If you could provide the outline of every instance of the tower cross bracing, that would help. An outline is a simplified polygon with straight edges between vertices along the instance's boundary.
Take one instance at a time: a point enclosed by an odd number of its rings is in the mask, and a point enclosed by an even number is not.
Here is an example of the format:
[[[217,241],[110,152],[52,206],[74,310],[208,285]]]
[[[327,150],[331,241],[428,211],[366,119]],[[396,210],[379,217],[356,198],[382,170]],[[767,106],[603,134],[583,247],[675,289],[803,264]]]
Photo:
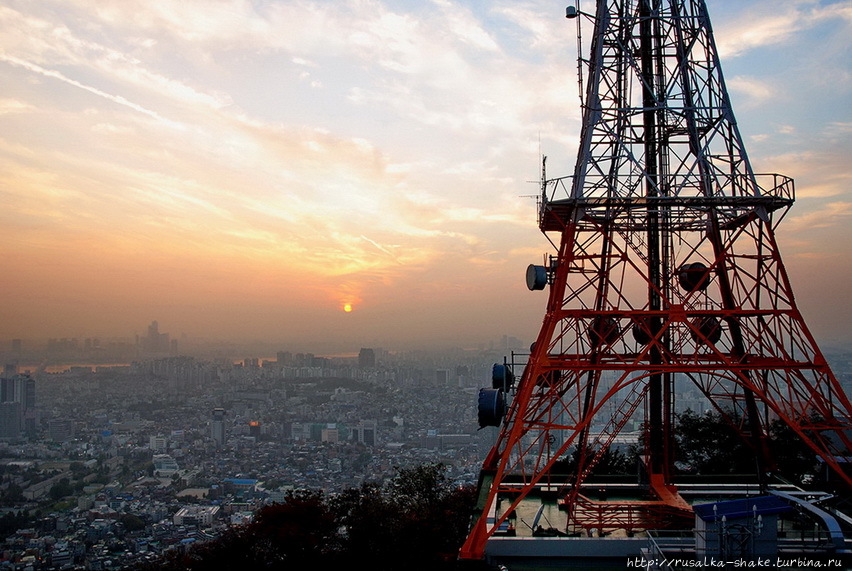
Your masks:
[[[499,435],[482,468],[480,490],[482,511],[461,551],[462,558],[481,558],[485,543],[533,488],[557,489],[567,514],[566,529],[657,529],[692,516],[672,482],[674,381],[690,383],[742,436],[755,453],[757,478],[762,482],[777,468],[767,446],[767,425],[777,419],[786,425],[851,489],[852,481],[841,462],[850,455],[852,407],[801,316],[776,241],[775,230],[794,200],[794,182],[784,175],[754,173],[740,135],[723,78],[707,8],[703,0],[597,0],[594,13],[568,9],[580,29],[593,27],[588,55],[582,58],[583,118],[578,154],[572,175],[548,180],[543,167],[538,222],[556,249],[543,265],[528,268],[528,287],[549,290],[544,319],[517,386],[497,388],[509,404],[504,418],[496,411]],[[583,483],[631,418],[644,413],[644,467],[650,498],[610,509],[583,496]],[[575,469],[568,482],[553,480],[553,464],[573,453]],[[509,504],[495,510],[499,498]]]

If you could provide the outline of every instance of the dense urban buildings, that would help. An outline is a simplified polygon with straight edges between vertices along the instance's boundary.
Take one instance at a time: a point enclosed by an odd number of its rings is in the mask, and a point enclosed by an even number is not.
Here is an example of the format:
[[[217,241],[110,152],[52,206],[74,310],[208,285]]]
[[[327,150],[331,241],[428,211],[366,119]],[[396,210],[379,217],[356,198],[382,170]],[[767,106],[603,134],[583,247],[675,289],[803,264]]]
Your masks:
[[[150,356],[140,346],[135,359],[112,365],[54,364],[42,367],[43,358],[6,367],[0,387],[0,511],[7,524],[1,529],[6,542],[0,564],[29,562],[46,570],[70,563],[86,569],[118,569],[132,562],[154,558],[165,550],[216,537],[226,526],[249,521],[259,506],[284,499],[287,490],[312,489],[331,493],[394,477],[398,469],[439,461],[448,467],[448,475],[459,483],[475,483],[481,462],[496,435],[492,428],[479,429],[475,399],[479,388],[491,382],[493,364],[502,362],[507,351],[523,351],[520,340],[503,338],[488,349],[396,353],[376,348],[358,350],[349,357],[327,357],[281,350],[273,360],[257,356]],[[852,378],[852,354],[833,354],[832,363],[848,389]],[[677,399],[678,408],[702,411],[700,397],[684,391]],[[2,358],[15,360],[27,344],[5,342]],[[86,344],[77,342],[77,364],[87,359]],[[630,433],[619,445],[630,446]],[[62,357],[73,355],[63,348]]]
[[[503,353],[492,349],[451,350],[441,353],[394,353],[377,348],[360,348],[350,356],[322,357],[311,353],[278,351],[275,358],[238,355],[199,356],[173,355],[155,321],[134,346],[134,357],[123,362],[121,350],[107,358],[103,349],[94,360],[92,352],[113,342],[66,340],[62,343],[5,342],[0,357],[11,362],[0,381],[0,511],[8,523],[1,533],[7,542],[0,564],[31,562],[35,568],[55,568],[67,564],[107,570],[154,557],[167,549],[215,537],[225,526],[249,521],[257,507],[283,499],[288,490],[313,489],[331,493],[394,477],[398,469],[433,462],[445,463],[450,477],[461,483],[473,483],[482,457],[493,436],[476,425],[475,393]]]

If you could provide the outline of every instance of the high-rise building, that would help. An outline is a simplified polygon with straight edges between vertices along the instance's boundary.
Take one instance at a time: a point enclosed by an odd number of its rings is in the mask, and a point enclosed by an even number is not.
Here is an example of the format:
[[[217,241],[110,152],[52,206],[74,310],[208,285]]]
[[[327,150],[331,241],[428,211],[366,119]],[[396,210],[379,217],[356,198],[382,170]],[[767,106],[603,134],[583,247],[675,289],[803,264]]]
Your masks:
[[[321,442],[336,443],[340,441],[340,429],[336,423],[328,423],[325,427],[321,429]]]
[[[35,403],[36,399],[35,388],[35,380],[28,376],[24,376],[24,408],[23,415],[24,424],[23,429],[28,437],[32,437],[36,436],[37,424],[37,419]]]
[[[253,420],[249,422],[249,435],[255,438],[260,438],[262,431],[262,427],[260,421]]]
[[[377,427],[377,422],[374,420],[361,420],[353,430],[353,440],[371,447],[376,445]]]
[[[226,411],[222,408],[213,409],[211,427],[211,435],[217,446],[222,446],[225,441],[225,428],[224,424]]]
[[[70,419],[66,418],[55,418],[48,421],[48,437],[55,442],[64,442],[73,439],[75,432],[74,422]]]
[[[19,438],[21,431],[22,417],[21,404],[17,402],[9,401],[0,402],[0,438]]]
[[[150,353],[158,353],[165,354],[169,353],[172,349],[176,350],[176,343],[173,348],[168,333],[159,333],[159,326],[157,321],[153,321],[148,327],[148,331],[146,336],[140,340],[141,349],[145,352]]]
[[[450,374],[449,370],[445,369],[438,369],[435,373],[436,386],[442,387],[447,386],[449,383]]]
[[[161,435],[153,435],[149,437],[149,448],[155,453],[166,453],[168,450],[168,440],[165,436]]]
[[[374,349],[369,348],[361,348],[359,352],[358,362],[359,364],[359,368],[370,368],[375,367],[376,363],[376,358]]]
[[[0,378],[0,438],[17,438],[23,432],[30,436],[35,435],[36,425],[35,394],[35,380],[27,375],[15,375],[10,377]]]
[[[155,477],[170,477],[174,474],[179,471],[179,467],[175,459],[171,455],[165,454],[153,454],[154,474]]]

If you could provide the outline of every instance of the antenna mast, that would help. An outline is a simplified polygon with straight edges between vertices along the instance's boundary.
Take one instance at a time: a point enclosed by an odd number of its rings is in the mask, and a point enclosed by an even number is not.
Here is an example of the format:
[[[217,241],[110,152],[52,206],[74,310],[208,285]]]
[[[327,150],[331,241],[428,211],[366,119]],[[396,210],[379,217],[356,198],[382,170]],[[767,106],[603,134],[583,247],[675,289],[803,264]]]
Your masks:
[[[499,427],[499,434],[481,469],[481,513],[460,553],[462,558],[483,558],[486,542],[532,491],[556,489],[567,516],[565,532],[692,528],[692,508],[677,492],[672,441],[675,385],[701,393],[707,406],[735,427],[757,459],[754,482],[766,488],[776,467],[767,445],[767,426],[776,419],[791,429],[836,475],[841,485],[852,489],[852,480],[837,460],[852,451],[851,405],[816,344],[797,307],[775,237],[775,228],[794,200],[793,180],[780,174],[755,174],[747,157],[724,82],[704,0],[598,0],[594,15],[569,5],[565,15],[595,27],[589,50],[579,150],[572,176],[547,180],[543,159],[539,228],[557,247],[549,265],[528,267],[527,282],[531,290],[549,290],[544,320],[518,384],[498,395],[508,409],[492,408],[484,423]],[[644,431],[641,480],[646,498],[627,501],[594,501],[588,497],[589,477],[627,424],[641,422]],[[571,466],[567,476],[554,467]]]

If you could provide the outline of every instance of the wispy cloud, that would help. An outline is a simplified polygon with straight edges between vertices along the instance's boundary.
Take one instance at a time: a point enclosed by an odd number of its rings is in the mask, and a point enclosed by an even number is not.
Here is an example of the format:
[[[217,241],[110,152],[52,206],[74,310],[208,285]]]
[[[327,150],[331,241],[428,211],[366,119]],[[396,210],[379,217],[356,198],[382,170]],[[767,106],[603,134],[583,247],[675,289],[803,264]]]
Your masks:
[[[758,17],[755,13],[750,17],[743,18],[739,25],[729,26],[721,33],[717,43],[720,57],[724,59],[738,56],[752,49],[781,43],[787,40],[801,29],[804,24],[802,16],[796,11],[786,4],[769,16],[762,14]],[[779,7],[778,3],[774,3],[775,7]]]
[[[819,3],[812,0],[792,0],[788,2],[778,2],[770,0],[759,0],[742,6],[742,10],[731,10],[727,2],[712,2],[710,9],[711,17],[719,17],[724,26],[716,26],[716,36],[718,49],[723,60],[734,58],[754,49],[783,44],[828,20],[841,21],[848,27],[852,22],[852,7],[846,2]]]
[[[550,247],[536,229],[535,202],[523,196],[536,193],[541,151],[549,156],[550,175],[567,174],[573,165],[580,125],[574,22],[566,21],[562,7],[540,0],[483,3],[451,0],[405,3],[370,0],[316,1],[172,0],[45,0],[39,3],[13,0],[0,7],[0,78],[8,88],[0,102],[0,218],[8,249],[32,254],[9,256],[7,267],[47,283],[51,263],[65,272],[66,299],[84,299],[91,288],[148,319],[164,297],[188,304],[185,315],[214,321],[202,310],[241,302],[260,321],[294,315],[326,318],[344,303],[358,302],[358,319],[366,319],[369,307],[386,317],[415,305],[435,321],[443,315],[460,332],[471,323],[527,323],[516,313],[541,301],[522,299],[495,317],[479,306],[504,305],[507,293],[523,292],[521,269]],[[813,38],[818,27],[833,54],[839,53],[839,29],[849,21],[847,4],[751,2],[735,6],[716,0],[710,4],[721,46],[734,63],[761,49],[774,65],[736,70],[728,76],[738,115],[758,121],[751,137],[760,169],[795,175],[804,210],[791,224],[798,229],[818,219],[834,230],[844,223],[849,170],[841,158],[848,147],[849,120],[838,114],[823,122],[801,119],[800,107],[789,105],[807,88],[814,107],[832,92],[813,82],[793,82],[780,71],[796,41]],[[844,68],[836,54],[811,72],[816,77],[842,78]],[[108,266],[111,291],[82,273]],[[16,282],[14,291],[26,294],[26,284]]]
[[[735,76],[727,81],[728,87],[733,93],[746,95],[746,99],[741,102],[751,107],[757,106],[762,104],[774,97],[778,96],[778,89],[764,81],[749,77]]]
[[[35,109],[35,107],[29,103],[13,99],[5,98],[0,99],[0,115],[12,113],[21,113],[31,111]]]
[[[840,224],[847,225],[852,217],[852,202],[841,201],[827,203],[816,210],[804,214],[791,217],[788,222],[786,230],[795,233],[802,233],[819,229],[828,228]]]
[[[122,96],[108,93],[101,90],[68,77],[58,71],[46,69],[38,65],[4,54],[0,54],[0,60],[13,65],[24,68],[28,70],[46,77],[58,80],[108,100],[119,105],[121,105],[148,116],[156,120],[174,127],[179,127],[179,123],[167,120],[156,112],[143,106],[130,101]]]

